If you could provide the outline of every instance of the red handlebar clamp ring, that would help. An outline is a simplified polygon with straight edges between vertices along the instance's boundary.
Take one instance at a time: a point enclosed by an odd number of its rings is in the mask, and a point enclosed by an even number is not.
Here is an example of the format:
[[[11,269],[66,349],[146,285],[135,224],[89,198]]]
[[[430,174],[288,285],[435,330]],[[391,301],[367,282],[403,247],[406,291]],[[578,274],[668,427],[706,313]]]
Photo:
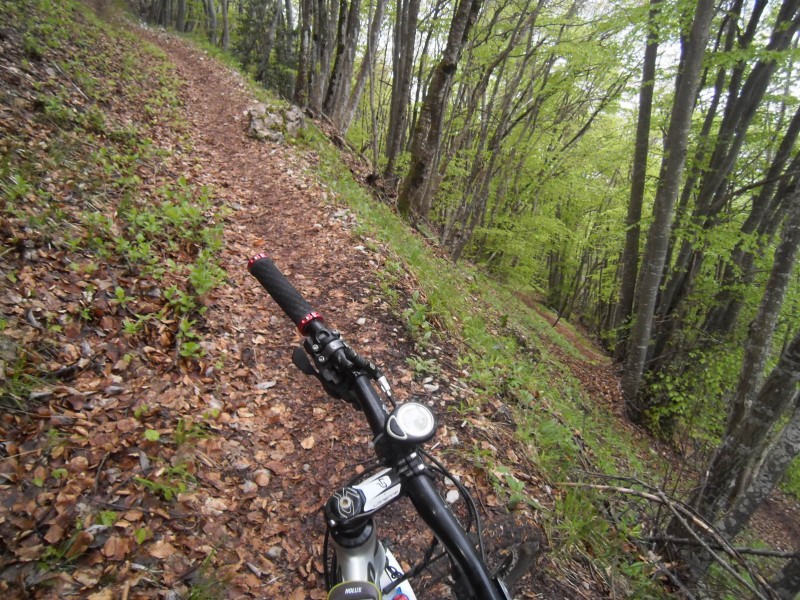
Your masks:
[[[257,261],[264,258],[268,258],[267,254],[260,253],[254,256],[249,260],[247,265],[248,271],[251,271],[254,264]]]
[[[298,330],[301,335],[306,335],[306,329],[309,324],[313,321],[317,320],[324,321],[322,315],[317,312],[311,312],[303,318],[298,324]]]

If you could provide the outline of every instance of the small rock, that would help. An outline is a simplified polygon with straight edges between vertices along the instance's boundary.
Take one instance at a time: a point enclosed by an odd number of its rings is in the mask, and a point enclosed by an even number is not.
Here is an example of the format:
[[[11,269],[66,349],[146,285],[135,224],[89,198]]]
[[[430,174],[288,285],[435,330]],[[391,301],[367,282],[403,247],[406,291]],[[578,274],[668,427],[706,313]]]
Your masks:
[[[269,471],[265,469],[260,469],[254,473],[254,480],[256,484],[260,487],[265,487],[269,484],[271,479],[271,475]]]
[[[439,385],[438,384],[434,384],[428,383],[429,384],[424,384],[423,387],[428,393],[432,393],[437,391],[439,389]]]
[[[460,493],[456,489],[452,489],[447,492],[446,497],[446,501],[451,504],[455,503],[460,497]]]
[[[272,381],[263,382],[256,385],[257,389],[262,390],[267,390],[272,388],[276,385],[276,381],[272,380]]]
[[[282,548],[277,546],[273,546],[267,551],[267,555],[269,558],[274,560],[279,558],[280,557],[282,552]]]
[[[356,321],[357,325],[362,326],[366,324],[366,319],[365,317],[361,317]]]
[[[258,486],[255,482],[247,480],[240,487],[240,488],[244,494],[248,494],[253,493],[258,490]]]

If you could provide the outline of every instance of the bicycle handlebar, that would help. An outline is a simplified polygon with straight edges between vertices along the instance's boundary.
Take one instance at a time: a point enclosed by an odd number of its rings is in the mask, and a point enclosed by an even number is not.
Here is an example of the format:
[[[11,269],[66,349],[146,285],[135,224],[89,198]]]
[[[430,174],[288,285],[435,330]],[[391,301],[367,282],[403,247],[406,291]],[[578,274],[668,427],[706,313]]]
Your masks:
[[[321,319],[319,315],[313,311],[310,305],[270,259],[265,254],[258,254],[248,261],[248,270],[254,276],[303,334],[306,326],[310,320]]]
[[[424,473],[408,475],[404,484],[405,490],[420,516],[431,529],[460,568],[480,600],[506,600],[508,596],[492,577],[461,526],[442,499],[429,477],[425,477]],[[321,323],[322,317],[311,309],[310,305],[267,256],[259,254],[248,261],[248,269],[298,328],[302,335],[309,333],[314,336],[326,331]],[[384,404],[366,376],[360,374],[348,382],[376,437],[384,432],[387,415]]]

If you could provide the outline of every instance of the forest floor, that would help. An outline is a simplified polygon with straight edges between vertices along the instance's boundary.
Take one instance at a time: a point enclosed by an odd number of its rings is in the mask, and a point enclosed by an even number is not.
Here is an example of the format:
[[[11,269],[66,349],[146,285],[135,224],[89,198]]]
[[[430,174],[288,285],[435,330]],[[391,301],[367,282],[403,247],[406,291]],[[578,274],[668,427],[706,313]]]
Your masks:
[[[443,349],[439,372],[432,379],[417,377],[406,361],[414,349],[405,327],[380,292],[382,265],[394,258],[388,248],[355,232],[356,218],[315,174],[315,155],[289,146],[247,138],[245,110],[256,102],[240,77],[185,41],[165,33],[143,29],[136,33],[163,49],[176,67],[186,137],[161,142],[178,150],[171,172],[213,189],[216,199],[230,208],[224,219],[224,246],[217,258],[227,275],[223,285],[209,293],[202,322],[205,352],[217,360],[184,361],[155,344],[125,351],[112,347],[121,338],[122,318],[109,308],[93,329],[76,332],[58,357],[71,365],[91,363],[94,368],[74,370],[68,383],[43,396],[43,403],[28,413],[7,413],[0,425],[4,448],[0,463],[0,587],[8,597],[168,598],[201,597],[323,599],[323,523],[319,509],[331,493],[370,459],[368,429],[351,407],[324,395],[315,381],[302,377],[289,361],[299,338],[288,320],[246,271],[246,259],[258,252],[268,252],[299,289],[361,352],[384,368],[399,401],[414,397],[433,404],[443,419],[435,451],[473,492],[487,524],[490,547],[540,535],[536,510],[526,505],[510,514],[490,475],[469,456],[475,446],[513,467],[545,509],[552,508],[557,491],[529,460],[501,399],[490,400],[479,414],[460,415],[445,409],[473,393],[450,351]],[[2,254],[3,271],[25,273],[38,295],[22,298],[4,277],[0,301],[7,315],[16,311],[21,320],[6,331],[24,338],[52,306],[81,296],[81,286],[57,268],[62,254],[29,243],[24,251]],[[545,551],[518,598],[587,599],[624,596],[624,590],[612,590],[588,560],[557,564]],[[609,363],[583,340],[578,343],[587,360],[561,357],[590,393],[611,410],[619,410],[618,382]],[[383,529],[403,557],[420,555],[430,535],[415,524],[408,506],[400,504]],[[796,518],[774,529],[786,534],[787,548],[800,536]],[[409,296],[416,284],[408,273],[394,285]],[[103,276],[116,283],[126,277],[107,264]],[[546,539],[548,549],[559,541]]]

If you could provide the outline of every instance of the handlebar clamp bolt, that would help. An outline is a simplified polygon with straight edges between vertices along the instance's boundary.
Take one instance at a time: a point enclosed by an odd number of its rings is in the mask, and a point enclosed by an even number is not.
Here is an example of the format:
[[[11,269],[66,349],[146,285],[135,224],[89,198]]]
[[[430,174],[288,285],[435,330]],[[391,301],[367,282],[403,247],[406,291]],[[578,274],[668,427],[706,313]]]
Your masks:
[[[317,359],[320,364],[327,362],[325,356],[319,356]]]
[[[319,352],[320,348],[319,345],[315,344],[311,346],[312,350],[312,351],[316,353]]]

